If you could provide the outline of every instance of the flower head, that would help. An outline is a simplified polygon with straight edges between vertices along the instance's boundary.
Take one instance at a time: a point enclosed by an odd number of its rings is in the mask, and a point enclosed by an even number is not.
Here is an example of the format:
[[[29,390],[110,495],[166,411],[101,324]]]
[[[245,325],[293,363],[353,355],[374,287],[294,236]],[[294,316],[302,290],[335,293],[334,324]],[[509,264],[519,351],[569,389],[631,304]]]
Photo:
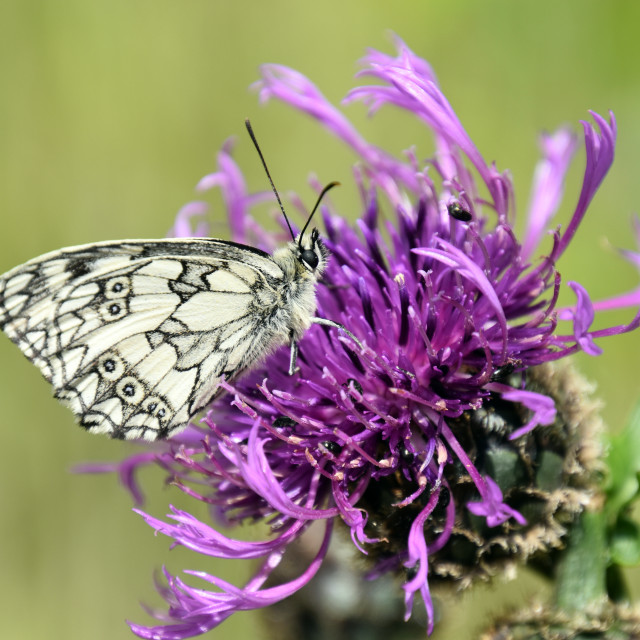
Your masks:
[[[431,68],[399,40],[396,58],[372,50],[365,58],[363,74],[380,82],[352,90],[345,102],[363,101],[373,113],[389,103],[407,110],[435,132],[436,156],[423,163],[412,150],[403,161],[368,143],[306,77],[286,67],[267,64],[257,85],[262,102],[277,98],[312,116],[355,151],[359,159],[354,172],[364,211],[354,226],[325,203],[322,212],[330,263],[318,291],[317,315],[343,325],[360,341],[335,328],[314,325],[300,342],[299,371],[289,376],[289,354],[283,349],[239,380],[221,383],[228,393],[215,400],[204,419],[151,456],[146,453],[122,466],[127,485],[133,487],[132,468],[152,458],[167,467],[181,490],[206,503],[227,523],[262,520],[270,524],[273,535],[263,542],[233,540],[183,510],[172,509],[167,522],[140,512],[150,526],[200,554],[233,559],[263,559],[259,570],[243,588],[202,572],[187,572],[215,588],[197,588],[167,573],[167,585],[159,588],[169,604],[168,624],[150,628],[132,624],[133,631],[144,638],[184,638],[208,631],[236,611],[264,607],[290,595],[313,578],[325,555],[335,520],[345,525],[357,550],[372,557],[372,573],[403,572],[407,617],[418,594],[433,626],[429,581],[433,559],[446,550],[461,518],[481,518],[486,529],[525,532],[530,524],[525,502],[506,486],[501,470],[477,452],[478,434],[487,442],[498,433],[503,442],[518,441],[555,424],[557,394],[527,384],[527,373],[535,366],[561,359],[579,350],[596,355],[595,339],[633,329],[638,323],[591,331],[594,309],[583,286],[572,284],[579,301],[571,312],[573,335],[558,331],[557,299],[563,283],[556,267],[613,160],[616,124],[592,112],[596,127],[584,121],[586,168],[579,200],[566,230],[548,229],[562,195],[565,175],[577,140],[565,129],[542,139],[543,158],[537,170],[524,242],[513,231],[514,197],[509,175],[484,161],[440,89]],[[219,170],[200,181],[199,190],[220,186],[226,202],[233,240],[272,250],[278,240],[261,233],[251,213],[252,206],[270,195],[249,193],[227,144],[219,155]],[[314,558],[295,580],[273,586],[264,585],[286,550],[315,520],[325,522],[325,534]],[[182,209],[172,235],[189,235],[190,218],[203,212],[199,204]],[[549,255],[533,257],[545,232],[554,238]],[[496,408],[509,406],[513,419],[506,427]],[[464,498],[456,493],[453,484],[464,482]]]

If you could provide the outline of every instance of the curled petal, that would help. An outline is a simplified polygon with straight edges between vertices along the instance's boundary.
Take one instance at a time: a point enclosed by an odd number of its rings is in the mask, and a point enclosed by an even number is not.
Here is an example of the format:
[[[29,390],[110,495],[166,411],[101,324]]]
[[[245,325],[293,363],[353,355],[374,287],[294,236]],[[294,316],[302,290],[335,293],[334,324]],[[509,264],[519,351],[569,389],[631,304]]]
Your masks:
[[[302,520],[312,520],[330,518],[339,514],[338,509],[317,509],[300,506],[290,499],[274,474],[264,450],[264,441],[257,438],[258,429],[256,425],[251,432],[248,450],[248,456],[246,461],[239,457],[237,461],[239,470],[250,488],[265,499],[274,508],[286,515]]]
[[[539,425],[548,425],[554,422],[556,415],[556,408],[553,399],[545,395],[530,391],[519,389],[514,389],[506,385],[498,383],[493,383],[486,386],[493,391],[500,393],[503,399],[523,405],[533,412],[533,414],[529,421],[511,434],[510,440],[514,440],[528,432]]]
[[[599,133],[588,121],[582,121],[585,136],[586,164],[580,196],[575,210],[565,232],[561,238],[553,256],[556,261],[560,257],[571,241],[594,196],[612,164],[614,157],[617,130],[614,114],[610,112],[610,122],[595,112],[590,112],[598,127]]]
[[[325,97],[311,81],[297,71],[281,65],[269,64],[261,66],[262,79],[254,85],[259,91],[260,100],[264,102],[272,98],[278,99],[311,116],[321,122],[327,129],[350,146],[365,162],[373,171],[372,176],[387,193],[393,202],[402,203],[403,199],[397,186],[396,180],[414,190],[418,183],[413,170],[407,165],[395,159],[391,155],[375,146],[366,142],[353,126]]]
[[[133,509],[144,518],[147,523],[158,532],[174,539],[179,544],[204,555],[221,558],[232,559],[245,559],[258,558],[279,550],[284,547],[297,537],[303,529],[303,521],[296,521],[272,540],[256,542],[229,538],[185,511],[179,510],[170,505],[171,513],[167,516],[178,523],[170,524],[155,518],[139,510]]]
[[[495,313],[496,319],[501,329],[503,337],[503,355],[508,337],[508,330],[503,308],[493,286],[481,268],[465,254],[457,248],[440,239],[439,243],[444,250],[423,248],[412,249],[417,254],[431,257],[454,269],[461,275],[469,279],[487,298]]]
[[[193,201],[182,207],[177,214],[174,224],[168,233],[168,237],[178,238],[199,237],[205,237],[208,233],[208,225],[200,221],[195,228],[192,228],[192,219],[198,216],[201,216],[207,213],[208,207],[207,203],[198,201]]]
[[[203,177],[196,186],[197,192],[204,192],[215,187],[220,189],[226,206],[228,223],[231,231],[231,239],[236,242],[249,243],[255,234],[262,241],[264,233],[255,233],[257,226],[251,214],[251,208],[260,202],[273,200],[273,194],[269,192],[249,193],[242,172],[232,157],[233,139],[228,139],[217,156],[218,170]],[[264,250],[273,250],[273,245],[269,244],[264,246]]]
[[[485,480],[487,488],[482,500],[477,502],[468,502],[466,506],[469,511],[475,515],[486,517],[487,526],[492,527],[499,526],[511,518],[515,519],[519,524],[524,525],[527,523],[526,519],[516,510],[510,507],[503,502],[503,494],[496,482],[489,476],[485,476]]]
[[[562,319],[573,319],[574,336],[577,343],[584,352],[590,355],[595,356],[601,355],[602,349],[596,345],[589,330],[594,320],[595,316],[593,305],[585,288],[577,282],[568,282],[568,285],[575,291],[577,298],[576,308],[564,310],[559,314]]]
[[[567,170],[575,152],[577,144],[575,136],[568,130],[563,128],[551,135],[543,134],[540,142],[543,152],[543,158],[538,164],[535,171],[532,192],[522,250],[523,259],[529,258],[535,248],[539,243],[543,234],[557,211],[562,198]]]
[[[421,118],[434,132],[439,139],[439,147],[456,161],[458,157],[457,147],[468,157],[486,184],[494,200],[495,207],[501,217],[506,215],[509,203],[504,196],[510,191],[510,187],[504,188],[503,182],[506,178],[493,169],[487,164],[462,125],[450,104],[438,86],[435,76],[426,62],[417,56],[398,37],[397,44],[400,54],[395,58],[381,55],[375,52],[368,55],[363,61],[366,66],[360,75],[370,75],[386,82],[389,86],[374,85],[355,88],[348,95],[346,101],[358,99],[363,100],[374,114],[384,103],[393,104],[407,110]],[[453,179],[454,175],[444,175],[445,179]]]
[[[167,574],[169,585],[165,597],[169,596],[173,601],[171,617],[181,621],[179,624],[150,627],[129,623],[133,632],[140,637],[152,640],[176,640],[204,633],[214,628],[236,611],[257,609],[268,606],[291,595],[307,584],[317,572],[327,552],[332,533],[332,521],[327,521],[324,538],[318,553],[309,566],[298,578],[275,587],[260,589],[266,579],[281,559],[283,553],[276,553],[271,556],[252,580],[243,588],[238,588],[228,582],[205,573],[192,571],[186,572],[217,586],[221,590],[217,592],[192,588],[182,581]]]
[[[403,587],[405,594],[405,620],[409,619],[411,615],[413,602],[416,592],[420,593],[425,606],[428,620],[428,633],[432,633],[434,622],[434,615],[433,602],[430,595],[427,578],[428,568],[428,551],[424,533],[424,526],[425,522],[437,503],[439,492],[434,492],[425,507],[415,519],[412,524],[410,529],[407,548],[408,556],[405,566],[414,570],[415,574]]]

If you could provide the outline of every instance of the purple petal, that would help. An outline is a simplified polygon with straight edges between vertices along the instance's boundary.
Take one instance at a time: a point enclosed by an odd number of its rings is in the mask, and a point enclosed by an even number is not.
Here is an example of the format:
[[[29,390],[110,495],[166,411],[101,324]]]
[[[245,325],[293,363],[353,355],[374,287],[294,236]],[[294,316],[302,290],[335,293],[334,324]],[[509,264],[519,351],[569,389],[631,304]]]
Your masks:
[[[576,308],[564,310],[559,314],[562,319],[573,319],[574,333],[576,342],[585,353],[594,356],[602,355],[602,349],[596,345],[589,330],[595,318],[595,312],[589,296],[585,288],[577,282],[570,282],[567,284],[575,291],[577,298]]]
[[[509,440],[514,440],[528,432],[539,425],[548,425],[554,422],[556,415],[556,409],[554,400],[547,396],[535,392],[519,389],[515,389],[499,383],[492,383],[487,387],[493,391],[500,393],[503,399],[524,405],[534,413],[526,424],[513,432],[510,436]]]
[[[617,130],[614,115],[610,112],[610,123],[595,112],[589,111],[598,126],[600,133],[596,132],[595,128],[588,122],[582,121],[585,136],[586,164],[580,196],[577,205],[570,222],[557,247],[553,257],[556,261],[560,257],[571,241],[594,196],[613,162],[614,156]]]
[[[503,336],[503,355],[508,335],[508,330],[503,308],[492,285],[480,267],[461,251],[443,240],[438,240],[439,245],[444,246],[444,250],[419,248],[413,249],[413,253],[431,257],[454,269],[461,275],[469,279],[487,298],[495,313],[495,317],[501,329]]]
[[[348,94],[346,102],[358,99],[365,102],[373,113],[386,103],[393,104],[412,112],[423,120],[441,140],[439,146],[444,151],[443,155],[457,156],[456,146],[467,156],[483,179],[493,197],[496,210],[502,216],[506,216],[509,204],[504,195],[511,190],[503,184],[507,178],[488,166],[466,132],[448,101],[438,86],[436,79],[428,64],[412,52],[401,40],[397,39],[399,54],[395,59],[374,52],[365,57],[364,63],[369,66],[359,75],[370,75],[382,80],[391,86],[371,85],[354,89]],[[454,178],[450,174],[447,179]]]
[[[177,215],[173,226],[169,231],[167,236],[177,238],[202,237],[208,235],[208,224],[199,222],[195,229],[192,228],[192,218],[206,214],[208,209],[207,203],[198,201],[194,201],[187,204],[180,209]]]
[[[281,600],[296,592],[310,581],[317,572],[327,552],[332,530],[332,521],[327,521],[325,534],[318,553],[309,566],[299,577],[287,583],[264,589],[260,589],[267,577],[283,557],[281,553],[273,554],[256,575],[244,588],[238,588],[228,582],[202,572],[187,572],[218,587],[222,592],[214,592],[190,587],[180,580],[169,576],[169,592],[174,600],[171,616],[181,620],[180,624],[150,627],[129,623],[133,632],[140,637],[155,640],[169,640],[184,638],[204,633],[216,627],[234,612],[265,607]]]
[[[234,559],[246,559],[263,557],[284,547],[297,537],[303,529],[304,522],[296,521],[272,540],[256,542],[229,538],[190,514],[170,506],[172,513],[167,516],[176,521],[176,525],[163,522],[137,509],[133,510],[142,516],[148,524],[158,532],[175,539],[177,543],[201,554],[219,558]]]
[[[539,162],[534,175],[534,180],[522,250],[523,259],[529,258],[541,239],[550,222],[557,211],[563,195],[566,174],[576,149],[577,143],[575,136],[567,129],[562,128],[552,135],[542,134],[540,143],[543,151],[543,159]]]
[[[409,619],[411,615],[413,602],[416,593],[420,592],[427,613],[428,625],[427,633],[433,632],[434,620],[434,613],[433,602],[429,593],[427,576],[428,566],[427,544],[424,535],[424,523],[433,510],[438,500],[438,492],[434,492],[425,507],[411,525],[408,542],[408,558],[405,563],[405,567],[417,569],[413,578],[403,585],[405,593],[405,620]]]
[[[394,158],[388,153],[365,141],[347,119],[332,105],[327,100],[314,84],[297,71],[281,65],[268,64],[261,67],[262,79],[253,85],[259,90],[260,101],[265,102],[272,98],[278,99],[311,116],[320,122],[326,129],[345,142],[360,156],[373,172],[371,176],[385,191],[393,202],[402,203],[402,197],[396,182],[402,183],[414,190],[418,185],[414,172],[410,167]]]
[[[489,476],[484,477],[487,486],[487,490],[482,500],[478,502],[468,502],[466,506],[469,511],[475,515],[485,517],[487,522],[487,526],[492,527],[498,526],[512,518],[522,525],[526,525],[527,521],[518,511],[510,507],[503,502],[503,494],[496,482]]]

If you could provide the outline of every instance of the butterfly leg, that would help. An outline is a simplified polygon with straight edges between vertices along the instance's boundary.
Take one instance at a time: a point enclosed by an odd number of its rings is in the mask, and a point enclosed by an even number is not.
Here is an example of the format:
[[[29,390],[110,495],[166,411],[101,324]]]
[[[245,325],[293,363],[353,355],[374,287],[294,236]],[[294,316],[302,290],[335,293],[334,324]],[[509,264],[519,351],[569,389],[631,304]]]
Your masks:
[[[294,340],[293,331],[290,335],[290,356],[289,375],[293,375],[298,369],[296,365],[298,353],[298,346],[296,340]]]
[[[357,337],[350,331],[340,324],[330,320],[322,318],[315,317],[311,319],[313,323],[336,328],[340,330],[346,334],[365,352],[365,347]],[[414,379],[416,375],[399,367],[398,366],[398,370],[407,375],[407,377]],[[296,349],[297,352],[297,346]]]
[[[323,318],[315,317],[311,319],[313,323],[331,327],[336,328],[340,330],[349,336],[360,348],[364,349],[364,346],[353,333],[352,333],[342,325],[333,321]]]

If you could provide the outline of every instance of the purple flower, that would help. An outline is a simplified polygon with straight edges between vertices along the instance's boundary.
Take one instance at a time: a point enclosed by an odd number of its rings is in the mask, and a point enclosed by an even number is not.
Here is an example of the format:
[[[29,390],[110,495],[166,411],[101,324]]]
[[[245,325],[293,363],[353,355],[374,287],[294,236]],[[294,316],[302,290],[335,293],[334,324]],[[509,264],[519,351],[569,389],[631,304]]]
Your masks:
[[[404,571],[407,618],[417,593],[426,607],[431,631],[434,616],[428,584],[429,556],[448,544],[458,509],[486,518],[486,526],[524,527],[526,519],[507,503],[494,479],[479,471],[450,426],[453,421],[497,398],[517,404],[528,417],[514,439],[555,420],[554,401],[545,394],[524,389],[524,371],[536,365],[563,358],[581,349],[595,356],[599,351],[593,340],[633,329],[639,322],[590,331],[595,311],[583,287],[571,282],[579,303],[570,311],[574,332],[559,332],[556,302],[563,283],[555,265],[573,238],[589,204],[614,159],[615,121],[592,113],[596,127],[584,121],[586,168],[577,206],[566,230],[549,228],[562,196],[565,175],[577,142],[565,129],[542,139],[543,158],[536,172],[525,240],[519,243],[513,231],[514,197],[509,175],[486,163],[445,98],[430,67],[399,40],[397,58],[371,50],[366,57],[361,75],[373,76],[380,84],[355,88],[345,101],[363,100],[373,113],[388,103],[409,111],[435,132],[436,156],[423,163],[412,150],[403,161],[366,142],[338,109],[331,105],[308,79],[285,66],[265,65],[257,87],[262,102],[277,98],[312,116],[356,152],[355,180],[362,197],[363,216],[352,226],[327,203],[322,208],[326,243],[333,257],[319,289],[317,315],[342,324],[360,340],[360,346],[340,330],[314,325],[300,343],[299,372],[289,377],[289,353],[282,349],[240,380],[222,384],[228,392],[213,403],[205,419],[162,447],[123,463],[120,477],[137,497],[132,470],[155,459],[185,493],[210,505],[213,516],[227,523],[268,521],[273,535],[261,543],[230,539],[189,513],[172,508],[166,522],[139,511],[151,527],[198,553],[221,558],[263,560],[249,583],[240,588],[201,571],[187,571],[210,587],[196,588],[165,571],[167,584],[158,588],[169,604],[168,614],[155,614],[166,624],[149,628],[132,623],[133,632],[144,638],[185,638],[206,632],[237,611],[265,607],[290,595],[313,578],[325,554],[335,519],[348,527],[355,548],[365,555],[375,548],[375,572]],[[221,187],[234,240],[272,250],[282,240],[262,233],[250,212],[255,203],[270,197],[268,193],[249,194],[227,143],[219,155],[219,170],[200,181],[199,190]],[[318,519],[325,523],[325,535],[314,560],[291,583],[264,586],[289,544]],[[397,477],[407,489],[386,506],[390,523],[396,513],[413,514],[400,548],[385,547],[389,540],[378,534],[367,499],[374,486]],[[469,478],[478,499],[459,504],[449,501],[445,468],[457,464]],[[191,235],[192,216],[202,213],[201,204],[191,204],[180,211],[172,235]],[[425,536],[425,526],[436,509],[444,510],[443,525],[436,536]],[[533,258],[544,233],[554,239],[550,254]],[[390,211],[390,220],[383,220],[382,207]]]

